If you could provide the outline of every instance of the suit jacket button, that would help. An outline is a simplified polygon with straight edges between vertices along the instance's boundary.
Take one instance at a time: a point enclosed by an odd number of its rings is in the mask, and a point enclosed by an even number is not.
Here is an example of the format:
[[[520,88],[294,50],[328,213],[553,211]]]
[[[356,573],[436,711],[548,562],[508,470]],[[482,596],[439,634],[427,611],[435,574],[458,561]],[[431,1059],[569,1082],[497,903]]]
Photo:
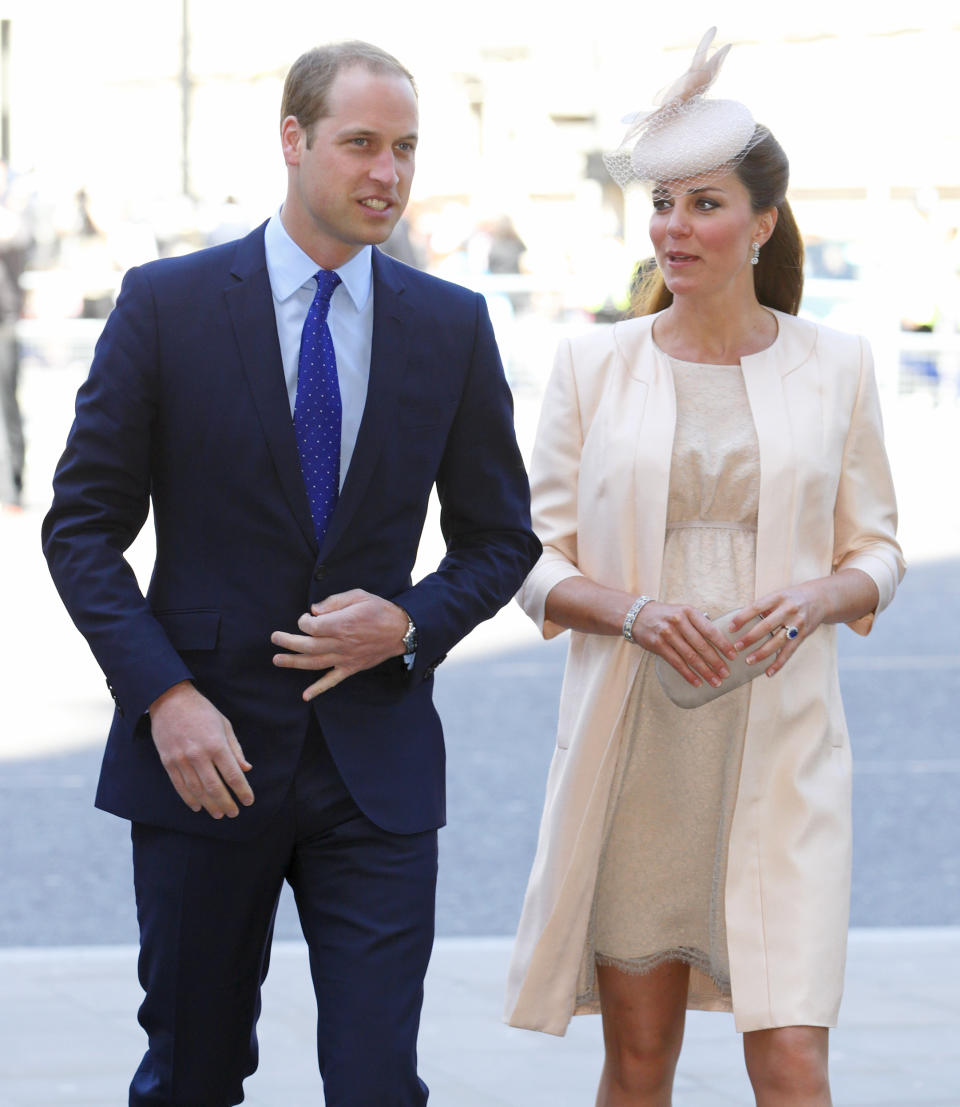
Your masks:
[[[313,575],[314,580],[319,581],[325,577],[326,573],[326,565],[320,564],[315,569]]]

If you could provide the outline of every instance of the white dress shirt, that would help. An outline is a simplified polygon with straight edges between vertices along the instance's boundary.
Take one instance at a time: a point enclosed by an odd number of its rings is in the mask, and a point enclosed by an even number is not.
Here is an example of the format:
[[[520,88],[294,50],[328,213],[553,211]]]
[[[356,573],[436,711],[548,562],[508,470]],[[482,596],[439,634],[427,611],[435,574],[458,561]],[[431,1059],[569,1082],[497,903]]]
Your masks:
[[[373,326],[372,248],[366,245],[357,255],[336,270],[341,279],[332,296],[327,320],[335,351],[342,406],[340,481],[342,487],[354,450],[365,403],[369,379]],[[292,418],[295,405],[301,335],[307,312],[316,292],[315,275],[319,267],[290,237],[283,225],[278,211],[268,222],[265,232],[266,263],[272,292],[284,374]]]

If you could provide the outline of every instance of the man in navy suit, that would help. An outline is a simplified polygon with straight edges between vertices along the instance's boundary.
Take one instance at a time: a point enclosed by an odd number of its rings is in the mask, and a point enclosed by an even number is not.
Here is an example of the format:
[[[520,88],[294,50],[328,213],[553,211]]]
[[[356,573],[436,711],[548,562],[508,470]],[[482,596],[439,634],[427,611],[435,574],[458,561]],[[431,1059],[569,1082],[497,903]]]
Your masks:
[[[365,43],[311,50],[296,62],[285,83],[281,132],[289,188],[280,212],[244,239],[182,258],[161,260],[128,272],[84,385],[44,526],[44,549],[60,594],[105,672],[116,706],[97,794],[98,806],[131,820],[144,1001],[139,1015],[150,1045],[131,1083],[129,1104],[215,1107],[242,1102],[242,1080],[257,1067],[256,1019],[282,881],[292,884],[309,950],[318,1007],[318,1051],[328,1107],[414,1107],[428,1098],[416,1067],[416,1036],[433,928],[437,828],[444,823],[444,747],[432,696],[432,674],[450,647],[510,598],[540,552],[529,526],[527,482],[513,433],[511,400],[481,297],[398,264],[373,247],[386,239],[405,207],[414,170],[418,117],[414,80],[393,57]],[[300,466],[303,446],[295,421],[301,340],[317,289],[332,282],[323,361],[334,363],[340,401],[332,513],[321,518]],[[432,487],[439,495],[446,553],[436,571],[414,584],[411,574]],[[123,556],[153,506],[157,563],[145,598]]]

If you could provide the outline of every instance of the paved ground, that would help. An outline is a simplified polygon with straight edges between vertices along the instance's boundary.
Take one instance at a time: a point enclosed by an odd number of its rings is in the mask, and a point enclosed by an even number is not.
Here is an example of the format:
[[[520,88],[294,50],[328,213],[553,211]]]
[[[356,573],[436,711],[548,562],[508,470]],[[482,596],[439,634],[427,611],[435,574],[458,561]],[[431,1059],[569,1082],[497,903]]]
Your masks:
[[[118,1107],[143,1049],[143,1038],[130,1013],[139,1000],[132,946],[0,952],[4,999],[0,1012],[0,1107]],[[837,1107],[958,1107],[960,1103],[960,1006],[955,967],[960,955],[960,928],[913,930],[855,930],[851,935],[847,989],[841,1026],[832,1036],[833,1085]],[[436,1107],[586,1107],[592,1103],[601,1061],[599,1018],[577,1018],[565,1039],[509,1029],[498,1022],[509,946],[506,939],[442,939],[436,947],[429,975],[420,1046],[421,1070]],[[314,1057],[312,999],[303,944],[282,942],[275,948],[260,1027],[262,1064],[246,1086],[249,1107],[306,1107],[323,1103]],[[752,1103],[731,1018],[727,1015],[692,1013],[676,1084],[676,1107],[732,1107]]]

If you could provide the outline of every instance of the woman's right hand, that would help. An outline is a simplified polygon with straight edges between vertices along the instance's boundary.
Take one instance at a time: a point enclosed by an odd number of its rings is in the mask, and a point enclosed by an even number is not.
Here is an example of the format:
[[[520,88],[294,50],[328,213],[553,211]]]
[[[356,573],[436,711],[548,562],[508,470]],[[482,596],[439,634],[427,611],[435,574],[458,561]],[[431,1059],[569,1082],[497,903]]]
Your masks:
[[[708,617],[694,607],[650,601],[644,605],[633,624],[632,635],[636,643],[661,657],[696,688],[704,681],[717,688],[730,672],[724,659],[735,660],[737,655],[732,643],[716,628]]]

